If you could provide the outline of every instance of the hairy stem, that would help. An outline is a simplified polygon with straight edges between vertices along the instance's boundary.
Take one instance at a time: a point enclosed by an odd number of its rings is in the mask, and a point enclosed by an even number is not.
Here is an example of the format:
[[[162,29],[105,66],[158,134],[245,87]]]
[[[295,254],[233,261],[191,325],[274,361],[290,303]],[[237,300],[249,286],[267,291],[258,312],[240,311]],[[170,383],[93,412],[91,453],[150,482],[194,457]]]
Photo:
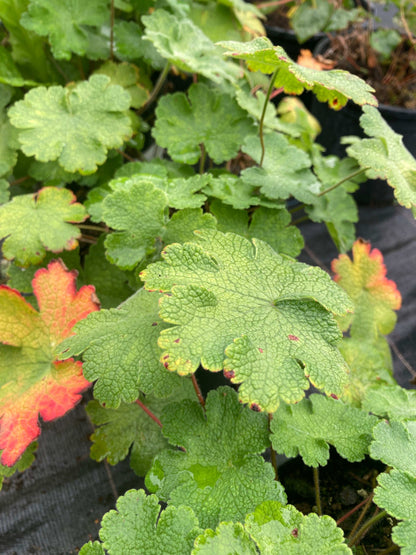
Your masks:
[[[275,80],[279,69],[276,69],[272,75],[266,95],[261,116],[259,126],[259,135],[261,146],[262,152],[260,162],[260,166],[262,166],[265,154],[264,135],[263,131],[264,129],[264,121],[268,103],[271,94],[273,89]]]
[[[348,546],[351,547],[357,544],[357,543],[367,531],[379,521],[383,519],[388,515],[387,511],[380,511],[364,523],[363,525],[351,540],[349,541]]]
[[[338,526],[348,518],[354,514],[358,509],[368,502],[368,497],[367,497],[349,511],[346,513],[335,522]]]
[[[200,403],[203,408],[205,409],[205,401],[202,394],[195,376],[195,374],[192,374],[191,377],[192,382],[197,396]]]
[[[144,411],[158,426],[162,428],[162,424],[160,420],[156,417],[150,409],[139,400],[141,399],[137,399],[136,402]]]
[[[107,230],[103,227],[89,224],[82,224],[78,223],[75,225],[81,229],[104,232]]]
[[[203,143],[201,143],[200,146],[201,154],[199,166],[199,173],[202,175],[204,172],[206,160],[206,157],[207,155],[205,147]]]
[[[322,510],[320,492],[319,472],[318,468],[313,467],[313,471],[314,483],[317,512],[319,516],[322,516]]]
[[[373,499],[374,494],[372,492],[367,498],[365,501],[363,509],[353,527],[350,532],[349,536],[349,540],[351,540],[355,535],[361,523],[371,504]]]
[[[275,481],[279,481],[276,453],[272,445],[270,446],[271,462],[275,472]],[[270,432],[270,425],[273,417],[273,413],[268,413],[269,429]]]
[[[338,182],[336,184],[321,192],[316,196],[320,197],[323,196],[328,193],[335,189],[347,181],[353,178],[358,175],[362,174],[363,173],[369,169],[369,167],[364,167],[366,168],[361,168],[358,170],[347,176]]]
[[[169,73],[171,66],[172,65],[168,62],[160,74],[156,83],[148,99],[144,105],[136,111],[139,115],[146,111],[149,107],[156,99]]]

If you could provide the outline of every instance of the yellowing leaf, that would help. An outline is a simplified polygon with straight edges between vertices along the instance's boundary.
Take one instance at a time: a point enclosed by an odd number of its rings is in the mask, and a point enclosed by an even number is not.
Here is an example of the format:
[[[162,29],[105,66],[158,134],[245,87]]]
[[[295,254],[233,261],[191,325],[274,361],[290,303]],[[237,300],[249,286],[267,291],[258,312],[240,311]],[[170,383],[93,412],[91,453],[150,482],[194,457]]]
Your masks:
[[[28,446],[39,434],[38,413],[46,422],[63,415],[80,400],[80,393],[88,387],[90,383],[82,376],[82,364],[71,359],[57,362],[53,355],[53,348],[71,334],[74,324],[99,308],[93,286],[85,286],[76,292],[75,282],[76,274],[68,271],[60,261],[52,261],[47,268],[38,270],[33,281],[33,289],[39,305],[39,313],[16,291],[6,286],[0,286],[0,448],[3,449],[0,461],[4,465],[13,466]]]

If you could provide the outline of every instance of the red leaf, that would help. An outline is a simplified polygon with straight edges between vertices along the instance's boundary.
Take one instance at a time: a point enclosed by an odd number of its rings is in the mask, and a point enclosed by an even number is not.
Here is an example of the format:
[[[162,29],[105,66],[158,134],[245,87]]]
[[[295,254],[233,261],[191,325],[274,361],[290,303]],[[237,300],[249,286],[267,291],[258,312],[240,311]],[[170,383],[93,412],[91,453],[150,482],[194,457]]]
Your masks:
[[[5,286],[0,286],[0,340],[3,344],[0,348],[0,447],[3,451],[0,460],[2,464],[12,466],[24,452],[26,448],[40,433],[38,415],[44,420],[49,421],[62,416],[80,400],[81,394],[91,384],[82,376],[82,364],[71,359],[63,361],[56,361],[53,354],[54,348],[65,338],[72,334],[72,329],[76,322],[86,317],[90,312],[98,310],[99,306],[93,286],[84,286],[77,293],[75,284],[76,272],[68,272],[61,261],[52,261],[47,268],[38,270],[33,281],[33,288],[40,309],[38,313],[17,291]]]

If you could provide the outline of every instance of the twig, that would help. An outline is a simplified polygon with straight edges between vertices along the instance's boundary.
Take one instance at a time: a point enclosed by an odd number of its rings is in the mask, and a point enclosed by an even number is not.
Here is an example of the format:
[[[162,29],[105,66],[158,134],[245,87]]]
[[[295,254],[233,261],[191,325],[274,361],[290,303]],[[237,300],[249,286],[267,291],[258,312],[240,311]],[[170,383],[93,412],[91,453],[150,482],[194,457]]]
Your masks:
[[[156,422],[157,425],[162,428],[162,424],[160,420],[156,417],[150,409],[139,400],[141,399],[137,399],[136,402],[153,421]]]

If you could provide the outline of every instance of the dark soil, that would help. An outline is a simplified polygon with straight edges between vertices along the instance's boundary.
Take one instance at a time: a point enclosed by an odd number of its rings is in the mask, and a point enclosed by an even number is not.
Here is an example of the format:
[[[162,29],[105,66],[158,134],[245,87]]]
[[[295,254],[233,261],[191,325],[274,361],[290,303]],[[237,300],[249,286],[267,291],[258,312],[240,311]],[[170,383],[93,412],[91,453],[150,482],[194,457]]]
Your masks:
[[[387,63],[382,63],[377,53],[369,44],[370,31],[361,27],[352,28],[349,32],[330,37],[330,47],[322,54],[323,58],[335,61],[335,68],[347,70],[359,76],[375,89],[375,94],[380,103],[412,109],[416,109],[416,49],[405,35],[392,55],[392,59]]]
[[[327,466],[319,468],[320,488],[322,509],[322,513],[330,516],[337,521],[370,495],[377,484],[376,479],[377,475],[385,470],[385,465],[367,458],[359,463],[350,463],[331,450],[331,456]],[[300,457],[290,460],[278,468],[279,479],[284,486],[288,497],[288,502],[305,514],[316,511],[316,506],[313,473],[313,469],[304,465]],[[364,535],[357,545],[357,553],[376,555],[387,549],[393,549],[388,553],[399,554],[399,548],[395,549],[390,539],[392,526],[397,523],[388,516],[380,521]],[[347,539],[363,508],[362,507],[339,524]],[[375,504],[371,503],[361,524],[381,510]]]

